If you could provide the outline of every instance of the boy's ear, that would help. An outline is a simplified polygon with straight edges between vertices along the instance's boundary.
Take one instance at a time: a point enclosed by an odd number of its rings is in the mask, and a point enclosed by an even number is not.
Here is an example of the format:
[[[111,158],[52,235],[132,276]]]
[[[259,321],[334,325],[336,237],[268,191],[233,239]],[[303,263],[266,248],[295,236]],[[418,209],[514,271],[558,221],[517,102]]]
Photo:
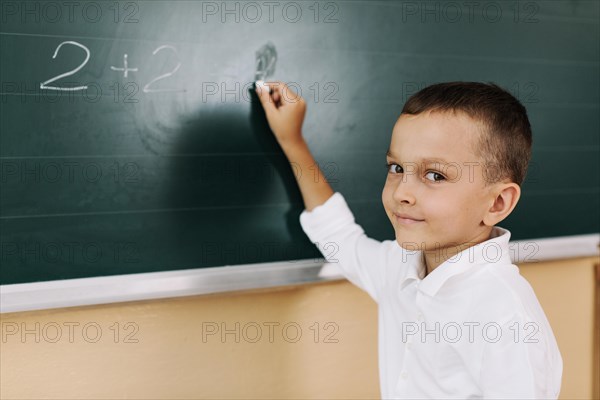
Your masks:
[[[496,185],[498,186],[489,192],[493,194],[492,204],[484,216],[483,222],[487,226],[494,226],[510,215],[510,214],[516,206],[519,200],[521,192],[520,186],[515,183],[512,182],[508,183],[500,183]]]

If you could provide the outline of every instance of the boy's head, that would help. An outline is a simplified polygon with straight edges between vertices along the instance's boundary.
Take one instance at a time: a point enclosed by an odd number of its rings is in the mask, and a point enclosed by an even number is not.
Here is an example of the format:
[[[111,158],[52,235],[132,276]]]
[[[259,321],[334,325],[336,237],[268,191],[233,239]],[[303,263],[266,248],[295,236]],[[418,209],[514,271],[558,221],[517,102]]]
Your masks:
[[[472,245],[487,240],[493,226],[507,217],[517,204],[531,154],[532,134],[526,111],[520,102],[509,93],[494,84],[471,82],[451,82],[432,85],[421,90],[407,101],[394,127],[387,159],[388,173],[382,196],[384,207],[395,229],[397,242],[405,248],[432,250],[460,246],[468,243]],[[398,213],[419,222],[398,218]]]

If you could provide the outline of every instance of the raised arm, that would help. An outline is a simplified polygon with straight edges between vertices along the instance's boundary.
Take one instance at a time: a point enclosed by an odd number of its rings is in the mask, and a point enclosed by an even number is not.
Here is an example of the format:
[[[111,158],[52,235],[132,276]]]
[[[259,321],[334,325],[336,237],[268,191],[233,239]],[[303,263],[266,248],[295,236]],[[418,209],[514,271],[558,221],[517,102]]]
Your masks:
[[[316,207],[326,202],[334,193],[314,159],[307,145],[302,136],[302,126],[306,109],[306,102],[281,81],[266,82],[271,91],[264,87],[257,86],[257,93],[264,109],[271,129],[295,172],[295,177],[302,195],[306,210],[310,211]],[[316,168],[316,175],[311,172]]]
[[[268,119],[269,125],[286,155],[293,168],[298,167],[295,176],[302,194],[306,210],[300,215],[300,222],[309,239],[316,244],[329,263],[337,263],[342,273],[353,283],[370,294],[374,300],[378,301],[379,294],[386,282],[385,271],[395,246],[393,241],[380,242],[366,236],[362,227],[355,222],[354,217],[341,193],[335,193],[316,164],[302,136],[302,125],[306,107],[304,100],[281,82],[268,82],[270,92],[264,87],[257,90]],[[316,178],[313,172],[314,167],[317,172]]]

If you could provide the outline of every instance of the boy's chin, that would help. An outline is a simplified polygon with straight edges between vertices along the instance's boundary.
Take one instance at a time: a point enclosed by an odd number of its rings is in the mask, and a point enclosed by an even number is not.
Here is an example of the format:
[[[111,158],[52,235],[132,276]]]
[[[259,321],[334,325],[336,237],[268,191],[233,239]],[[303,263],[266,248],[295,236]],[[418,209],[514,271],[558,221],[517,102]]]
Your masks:
[[[400,235],[396,234],[396,241],[400,247],[406,250],[411,251],[418,251],[423,250],[422,246],[425,246],[425,240],[422,240],[415,235],[406,235],[402,234]]]
[[[396,231],[396,241],[400,247],[408,251],[430,251],[433,249],[439,249],[439,243],[436,243],[435,239],[427,235],[414,233],[400,232]]]

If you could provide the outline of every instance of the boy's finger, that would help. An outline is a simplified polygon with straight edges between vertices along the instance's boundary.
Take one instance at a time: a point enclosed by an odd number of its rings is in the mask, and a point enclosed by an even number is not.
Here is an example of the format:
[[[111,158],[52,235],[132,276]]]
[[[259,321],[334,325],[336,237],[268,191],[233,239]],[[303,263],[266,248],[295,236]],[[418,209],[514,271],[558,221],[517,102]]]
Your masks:
[[[261,103],[266,113],[269,113],[275,108],[274,103],[272,99],[268,89],[265,87],[261,85],[257,85],[255,89]]]
[[[280,96],[286,104],[287,103],[295,103],[299,98],[298,94],[292,89],[288,86],[284,84],[283,84],[279,92]]]
[[[289,88],[284,82],[280,81],[270,81],[265,83],[268,84],[272,91],[281,93],[285,91],[289,90]]]
[[[285,85],[283,82],[279,81],[267,81],[264,83],[268,85],[272,88],[271,89],[277,90],[280,86]]]
[[[274,91],[272,95],[272,100],[273,98],[274,103],[278,103],[279,102],[281,97],[279,91]]]

